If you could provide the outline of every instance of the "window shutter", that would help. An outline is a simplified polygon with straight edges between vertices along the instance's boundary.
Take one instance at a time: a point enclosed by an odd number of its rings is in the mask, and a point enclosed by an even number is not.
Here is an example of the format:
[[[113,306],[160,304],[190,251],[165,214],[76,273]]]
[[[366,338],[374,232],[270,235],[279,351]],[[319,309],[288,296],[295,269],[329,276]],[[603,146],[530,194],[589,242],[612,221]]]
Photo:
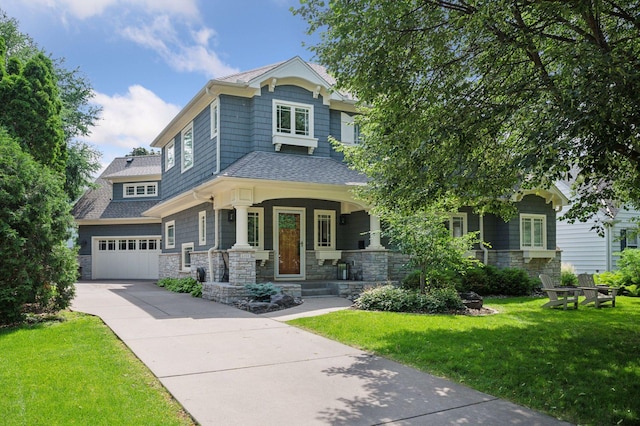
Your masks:
[[[620,251],[623,251],[626,247],[626,229],[621,229],[620,232]]]

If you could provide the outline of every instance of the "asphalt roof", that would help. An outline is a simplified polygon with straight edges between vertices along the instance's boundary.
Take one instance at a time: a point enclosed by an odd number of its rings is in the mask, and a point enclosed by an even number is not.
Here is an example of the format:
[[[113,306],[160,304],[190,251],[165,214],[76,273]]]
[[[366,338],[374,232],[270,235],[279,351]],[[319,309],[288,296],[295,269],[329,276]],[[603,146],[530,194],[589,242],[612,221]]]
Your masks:
[[[115,158],[95,182],[97,188],[87,190],[75,204],[72,210],[73,217],[80,220],[126,218],[137,218],[142,217],[142,212],[152,207],[161,200],[154,200],[144,199],[139,200],[129,199],[125,201],[117,200],[112,200],[113,194],[113,183],[108,179],[119,178],[149,176],[156,176],[161,174],[161,155],[150,155],[148,156],[122,157]]]
[[[255,179],[339,185],[361,185],[367,182],[366,176],[349,168],[345,163],[332,158],[271,152],[254,151],[244,156],[221,172],[219,176]]]

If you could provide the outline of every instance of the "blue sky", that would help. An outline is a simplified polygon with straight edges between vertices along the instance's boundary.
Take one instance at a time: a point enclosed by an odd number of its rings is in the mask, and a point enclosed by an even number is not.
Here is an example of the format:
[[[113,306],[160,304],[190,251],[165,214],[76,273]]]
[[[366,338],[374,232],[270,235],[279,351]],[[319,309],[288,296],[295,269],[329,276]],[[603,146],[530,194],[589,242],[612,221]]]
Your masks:
[[[78,68],[90,81],[96,93],[94,102],[103,108],[100,121],[86,140],[104,154],[101,161],[106,166],[114,157],[126,155],[133,147],[142,146],[146,147],[179,110],[211,79],[289,59],[297,55],[308,61],[314,59],[303,43],[313,44],[318,38],[306,35],[307,25],[301,17],[293,15],[289,9],[298,5],[298,0],[3,0],[0,7],[10,17],[18,20],[20,31],[31,36],[40,47],[56,58],[65,58],[67,68]]]

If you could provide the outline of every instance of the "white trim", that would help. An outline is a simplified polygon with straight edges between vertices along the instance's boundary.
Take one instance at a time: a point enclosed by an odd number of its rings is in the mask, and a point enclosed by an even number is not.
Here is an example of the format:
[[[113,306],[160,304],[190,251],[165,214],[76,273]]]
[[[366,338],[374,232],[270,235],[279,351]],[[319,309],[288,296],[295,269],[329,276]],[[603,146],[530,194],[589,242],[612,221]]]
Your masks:
[[[333,210],[314,210],[314,250],[318,251],[327,250],[335,250],[336,242],[336,212]],[[329,228],[329,245],[321,245],[319,239],[320,239],[318,226],[319,224],[319,219],[321,215],[324,216],[328,216],[330,221]]]
[[[200,246],[205,245],[206,245],[206,234],[207,230],[206,221],[206,210],[198,212],[198,242]]]
[[[158,182],[137,182],[135,183],[131,183],[123,184],[123,198],[133,198],[154,197],[158,196]],[[133,188],[133,194],[131,195],[127,194],[127,188]],[[143,194],[138,194],[138,190],[139,186],[143,188]],[[153,193],[148,193],[149,187],[153,187]]]
[[[530,251],[547,250],[547,216],[543,214],[527,214],[523,213],[519,215],[519,230],[520,246],[521,250],[526,251]],[[523,220],[531,220],[531,245],[525,245],[524,243]],[[540,220],[542,221],[542,236],[543,238],[542,245],[536,245],[534,239],[535,241],[535,221]]]
[[[306,247],[306,208],[273,206],[273,235],[274,257],[274,272],[276,280],[297,279],[305,279]],[[284,275],[279,273],[279,224],[278,217],[280,213],[291,213],[300,215],[300,274],[295,275],[291,274]]]
[[[175,237],[176,237],[175,233],[176,229],[175,224],[175,220],[173,220],[165,223],[165,228],[164,226],[165,234],[165,249],[168,249],[175,248]],[[169,228],[173,226],[173,240],[171,241],[169,237]]]
[[[195,243],[192,242],[188,243],[183,243],[181,246],[181,268],[182,272],[190,272],[191,270],[191,258],[189,255],[189,263],[187,266],[186,255],[187,251],[191,252],[191,254],[194,250],[194,244]]]
[[[249,241],[249,245],[256,250],[260,251],[264,250],[264,208],[260,207],[249,207],[248,210],[248,214],[256,214],[257,212],[258,218],[258,245],[253,245],[251,241]]]
[[[181,172],[183,173],[193,167],[195,162],[195,136],[193,126],[193,122],[190,122],[181,132]],[[191,132],[191,164],[185,167],[185,134]]]
[[[169,170],[175,166],[175,140],[173,139],[164,147],[165,153],[165,171]],[[168,154],[170,150],[172,154],[171,157]],[[169,161],[170,157],[171,159],[171,164]]]

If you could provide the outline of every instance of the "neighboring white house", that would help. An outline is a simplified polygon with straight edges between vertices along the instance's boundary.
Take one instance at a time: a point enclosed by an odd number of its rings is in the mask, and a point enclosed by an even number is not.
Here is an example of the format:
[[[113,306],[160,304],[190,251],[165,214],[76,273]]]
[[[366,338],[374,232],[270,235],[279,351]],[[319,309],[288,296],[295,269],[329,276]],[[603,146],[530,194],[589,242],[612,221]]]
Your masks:
[[[596,217],[586,222],[576,222],[572,224],[562,219],[563,215],[569,210],[570,205],[563,207],[558,217],[557,228],[557,246],[562,252],[562,263],[573,265],[577,273],[595,273],[617,269],[616,263],[619,258],[618,253],[626,247],[633,248],[638,248],[638,238],[635,232],[627,234],[627,230],[635,230],[639,225],[632,219],[640,217],[640,211],[610,206],[603,207]],[[571,192],[569,184],[559,181],[556,185],[567,198],[571,199]],[[604,235],[599,235],[593,228],[597,220],[610,225],[604,227]]]

